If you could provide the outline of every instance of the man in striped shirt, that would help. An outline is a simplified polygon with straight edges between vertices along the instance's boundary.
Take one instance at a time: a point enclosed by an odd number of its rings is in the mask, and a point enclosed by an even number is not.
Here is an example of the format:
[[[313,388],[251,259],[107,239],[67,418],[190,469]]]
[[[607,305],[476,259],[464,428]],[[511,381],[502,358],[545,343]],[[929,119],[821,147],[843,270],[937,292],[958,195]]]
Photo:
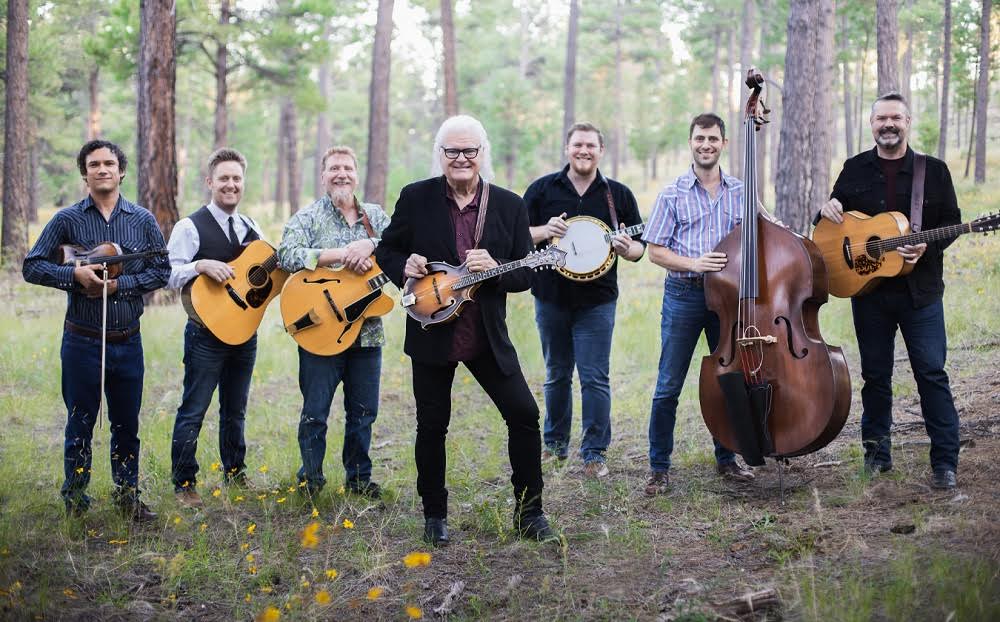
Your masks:
[[[121,149],[111,142],[96,140],[83,145],[76,162],[90,194],[80,202],[60,210],[46,226],[24,261],[23,274],[27,282],[65,290],[68,300],[61,351],[63,397],[68,412],[64,449],[65,480],[61,490],[68,514],[75,516],[84,514],[92,501],[85,492],[90,480],[92,456],[91,442],[101,400],[100,381],[104,279],[101,265],[72,266],[55,263],[61,244],[79,245],[88,249],[107,241],[119,244],[123,255],[164,249],[164,240],[152,213],[120,196],[120,184],[125,175],[127,160]],[[110,424],[110,453],[115,502],[126,517],[138,522],[153,521],[157,515],[139,500],[138,479],[139,450],[138,417],[141,404],[144,366],[139,320],[143,310],[143,295],[165,286],[171,270],[165,254],[157,258],[126,260],[121,276],[107,281],[106,386],[105,396]]]
[[[668,271],[664,287],[661,323],[661,352],[658,378],[652,402],[649,429],[649,452],[651,472],[644,491],[649,497],[666,492],[669,485],[668,473],[673,446],[677,404],[697,341],[704,330],[710,351],[714,350],[719,340],[719,319],[707,308],[703,289],[704,273],[720,271],[726,266],[727,256],[712,250],[741,220],[744,187],[741,181],[722,172],[719,161],[727,144],[724,121],[715,114],[705,113],[694,118],[689,128],[689,143],[693,158],[692,167],[659,194],[642,237],[648,244],[650,260]],[[733,452],[714,441],[718,474],[740,480],[751,480],[754,474],[739,465]]]

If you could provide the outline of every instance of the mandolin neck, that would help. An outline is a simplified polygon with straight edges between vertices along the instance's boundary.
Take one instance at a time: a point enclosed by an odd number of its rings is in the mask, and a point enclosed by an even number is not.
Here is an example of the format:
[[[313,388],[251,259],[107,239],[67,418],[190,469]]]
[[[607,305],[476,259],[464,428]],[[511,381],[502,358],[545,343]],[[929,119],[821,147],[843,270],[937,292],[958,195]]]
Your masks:
[[[457,280],[452,287],[457,290],[470,287],[484,281],[525,266],[527,265],[526,259],[521,259],[499,265],[491,269],[480,272],[472,273],[467,274]]]

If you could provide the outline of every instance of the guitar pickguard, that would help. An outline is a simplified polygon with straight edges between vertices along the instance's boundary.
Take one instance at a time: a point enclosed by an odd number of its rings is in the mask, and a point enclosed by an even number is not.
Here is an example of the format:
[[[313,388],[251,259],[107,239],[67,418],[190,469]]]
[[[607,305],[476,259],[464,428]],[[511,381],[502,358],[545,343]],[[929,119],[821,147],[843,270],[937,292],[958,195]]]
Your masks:
[[[254,308],[258,308],[265,305],[272,290],[273,284],[272,280],[269,278],[263,286],[252,289],[247,292],[246,299],[247,303]]]
[[[878,259],[874,259],[866,255],[860,255],[854,258],[854,263],[853,268],[856,273],[861,276],[866,276],[877,272],[881,267],[884,262],[884,257],[879,257]]]

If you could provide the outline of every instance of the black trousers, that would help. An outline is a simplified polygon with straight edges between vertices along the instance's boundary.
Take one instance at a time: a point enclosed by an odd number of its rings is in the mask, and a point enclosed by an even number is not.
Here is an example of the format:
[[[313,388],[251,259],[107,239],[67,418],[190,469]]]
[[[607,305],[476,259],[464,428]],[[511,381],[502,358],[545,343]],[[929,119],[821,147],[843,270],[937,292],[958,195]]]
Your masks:
[[[543,485],[541,470],[541,442],[538,407],[520,370],[508,376],[501,372],[491,351],[475,359],[464,363],[497,407],[508,428],[508,449],[517,514],[541,513],[541,496]],[[448,493],[445,486],[446,456],[445,441],[451,414],[451,390],[458,363],[432,364],[412,361],[413,390],[416,403],[417,427],[415,454],[417,473],[417,491],[423,502],[425,518],[446,518]]]

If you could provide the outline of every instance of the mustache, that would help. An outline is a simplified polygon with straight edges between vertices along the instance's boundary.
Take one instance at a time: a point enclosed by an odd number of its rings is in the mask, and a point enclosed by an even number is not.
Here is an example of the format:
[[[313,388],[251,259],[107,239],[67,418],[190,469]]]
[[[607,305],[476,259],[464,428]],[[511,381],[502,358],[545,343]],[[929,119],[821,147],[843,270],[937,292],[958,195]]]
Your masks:
[[[893,134],[898,135],[899,133],[899,129],[897,128],[885,128],[879,131],[880,134]]]

